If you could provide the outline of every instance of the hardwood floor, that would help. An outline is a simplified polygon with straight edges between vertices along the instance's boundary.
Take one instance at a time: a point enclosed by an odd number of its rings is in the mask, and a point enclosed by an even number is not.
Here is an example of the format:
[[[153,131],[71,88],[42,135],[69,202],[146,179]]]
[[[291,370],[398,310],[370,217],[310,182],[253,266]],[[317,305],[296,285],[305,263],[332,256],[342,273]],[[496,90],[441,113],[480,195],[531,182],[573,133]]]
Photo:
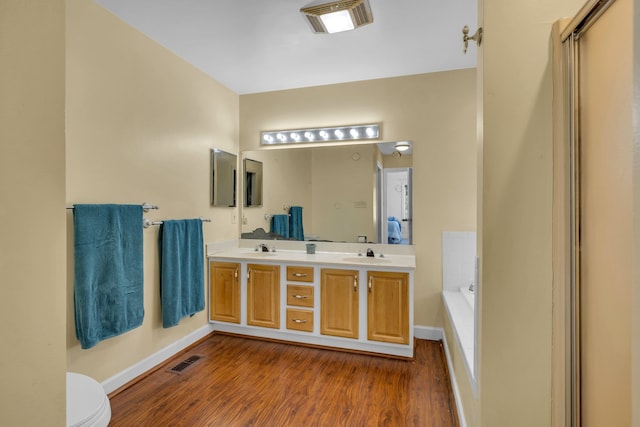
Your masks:
[[[266,426],[272,427],[293,426],[458,426],[456,411],[441,342],[417,340],[415,361],[407,361],[276,343],[225,335],[215,334],[140,381],[110,397],[112,413],[110,427],[125,426],[196,426],[223,427]],[[166,371],[191,355],[204,355],[201,359],[177,375]]]

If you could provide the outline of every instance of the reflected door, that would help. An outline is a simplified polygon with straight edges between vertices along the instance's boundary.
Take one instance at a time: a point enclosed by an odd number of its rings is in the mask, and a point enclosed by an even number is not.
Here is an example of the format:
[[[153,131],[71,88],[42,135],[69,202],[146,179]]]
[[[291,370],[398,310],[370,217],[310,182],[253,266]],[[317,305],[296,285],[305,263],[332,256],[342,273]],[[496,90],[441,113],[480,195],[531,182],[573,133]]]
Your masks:
[[[412,168],[385,168],[384,173],[383,211],[384,209],[383,222],[386,228],[383,231],[383,239],[382,243],[393,244],[412,244],[412,232],[413,228],[412,217]]]

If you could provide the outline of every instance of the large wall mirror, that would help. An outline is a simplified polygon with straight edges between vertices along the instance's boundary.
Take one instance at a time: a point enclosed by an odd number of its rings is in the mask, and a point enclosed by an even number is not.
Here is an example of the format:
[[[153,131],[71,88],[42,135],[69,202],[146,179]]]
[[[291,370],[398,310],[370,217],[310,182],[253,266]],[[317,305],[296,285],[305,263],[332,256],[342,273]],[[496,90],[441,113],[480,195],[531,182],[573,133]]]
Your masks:
[[[211,149],[211,205],[215,207],[236,207],[237,158],[237,155],[226,152],[216,149]]]
[[[263,203],[263,166],[262,162],[245,158],[243,163],[244,175],[244,207],[261,207]]]
[[[243,209],[242,214],[242,238],[282,238],[270,234],[273,215],[289,214],[290,206],[301,206],[303,210],[303,223],[305,240],[399,244],[412,244],[411,191],[412,149],[402,153],[393,149],[395,143],[316,147],[301,147],[243,152],[246,166],[258,161],[262,168],[262,209]],[[256,179],[244,173],[244,179]]]

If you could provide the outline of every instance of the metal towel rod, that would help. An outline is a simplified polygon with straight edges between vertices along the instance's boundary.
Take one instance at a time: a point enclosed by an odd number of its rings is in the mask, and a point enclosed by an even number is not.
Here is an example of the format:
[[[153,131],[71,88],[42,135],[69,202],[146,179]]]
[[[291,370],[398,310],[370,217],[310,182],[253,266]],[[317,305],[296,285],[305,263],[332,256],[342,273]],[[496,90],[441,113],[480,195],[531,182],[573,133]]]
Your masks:
[[[163,224],[163,221],[152,221],[146,218],[144,218],[143,221],[143,227],[145,228],[149,228],[150,226],[161,225]],[[203,222],[213,222],[211,221],[213,220],[200,217],[199,219]]]
[[[155,205],[153,205],[147,202],[143,202],[141,205],[144,212],[148,212],[150,210],[155,210],[159,209],[159,206]],[[66,207],[66,209],[74,209],[74,207],[72,206],[70,207]]]

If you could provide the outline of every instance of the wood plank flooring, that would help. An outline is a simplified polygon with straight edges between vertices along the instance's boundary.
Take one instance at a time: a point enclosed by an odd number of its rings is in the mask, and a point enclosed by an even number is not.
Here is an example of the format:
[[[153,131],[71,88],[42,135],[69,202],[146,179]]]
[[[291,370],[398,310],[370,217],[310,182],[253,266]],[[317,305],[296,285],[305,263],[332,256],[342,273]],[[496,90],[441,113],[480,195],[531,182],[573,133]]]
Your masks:
[[[417,340],[415,361],[399,360],[248,339],[242,337],[214,334],[145,378],[111,397],[112,419],[109,427],[154,426],[224,427],[265,426],[271,427],[294,426],[458,426],[457,416],[441,342]],[[166,371],[191,355],[205,356],[178,375]]]

